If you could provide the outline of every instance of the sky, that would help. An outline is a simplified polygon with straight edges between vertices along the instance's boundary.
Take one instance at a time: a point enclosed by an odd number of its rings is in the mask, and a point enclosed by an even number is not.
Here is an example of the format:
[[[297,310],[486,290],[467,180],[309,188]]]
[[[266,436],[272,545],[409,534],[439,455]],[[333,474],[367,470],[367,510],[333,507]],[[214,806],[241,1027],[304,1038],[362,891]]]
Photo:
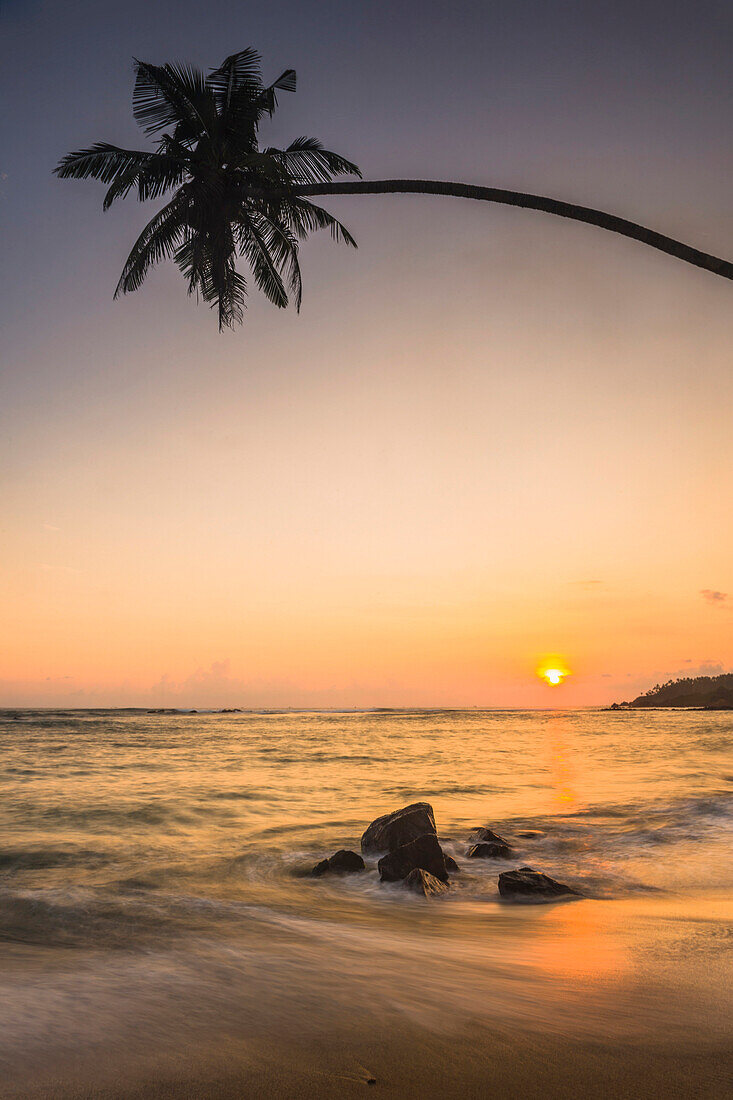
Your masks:
[[[128,249],[152,211],[131,200],[102,214],[102,184],[57,180],[50,172],[63,153],[100,141],[145,148],[131,114],[132,58],[212,66],[246,45],[260,49],[266,77],[295,67],[299,92],[285,96],[263,138],[275,144],[309,133],[358,163],[364,175],[448,179],[532,191],[610,210],[727,258],[733,257],[732,9],[727,0],[568,3],[551,0],[449,4],[425,0],[128,1],[0,0],[0,79],[6,104],[0,164],[2,375],[0,383],[0,706],[553,706],[602,704],[631,697],[660,680],[733,668],[732,284],[630,241],[546,215],[441,197],[363,196],[328,200],[359,241],[356,253],[317,238],[303,246],[304,301],[300,316],[251,297],[244,328],[220,335],[209,309],[189,299],[176,268],[159,268],[138,293],[114,302],[111,297]],[[561,662],[572,674],[556,689],[538,680],[537,668]]]

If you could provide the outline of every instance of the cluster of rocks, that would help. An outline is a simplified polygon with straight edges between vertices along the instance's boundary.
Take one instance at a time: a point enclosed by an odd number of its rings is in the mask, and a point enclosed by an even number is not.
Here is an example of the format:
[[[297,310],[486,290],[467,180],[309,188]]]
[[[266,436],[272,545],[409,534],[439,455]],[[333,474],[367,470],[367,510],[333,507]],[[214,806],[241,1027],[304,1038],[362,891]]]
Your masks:
[[[364,854],[382,854],[377,863],[381,882],[400,882],[404,887],[425,897],[444,894],[449,888],[451,874],[461,870],[452,856],[444,852],[439,841],[432,806],[421,801],[375,819],[361,836],[361,849]],[[499,874],[498,882],[499,894],[505,898],[531,898],[539,900],[564,896],[579,896],[577,891],[528,866]],[[515,851],[509,842],[487,827],[478,827],[473,832],[466,856],[472,859],[514,859]],[[362,855],[351,850],[341,850],[314,866],[312,875],[356,873],[367,869]],[[528,831],[517,835],[529,837],[538,834]]]

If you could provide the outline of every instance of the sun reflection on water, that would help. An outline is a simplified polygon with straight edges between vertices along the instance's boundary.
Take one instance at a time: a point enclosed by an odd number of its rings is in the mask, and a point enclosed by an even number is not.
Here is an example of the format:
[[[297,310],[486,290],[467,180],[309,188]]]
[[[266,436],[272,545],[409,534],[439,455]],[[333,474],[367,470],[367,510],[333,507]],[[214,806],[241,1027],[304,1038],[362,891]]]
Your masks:
[[[561,714],[550,718],[547,740],[547,749],[549,757],[549,767],[552,777],[553,802],[567,810],[576,810],[580,804],[575,757],[571,744],[571,733],[568,723]]]

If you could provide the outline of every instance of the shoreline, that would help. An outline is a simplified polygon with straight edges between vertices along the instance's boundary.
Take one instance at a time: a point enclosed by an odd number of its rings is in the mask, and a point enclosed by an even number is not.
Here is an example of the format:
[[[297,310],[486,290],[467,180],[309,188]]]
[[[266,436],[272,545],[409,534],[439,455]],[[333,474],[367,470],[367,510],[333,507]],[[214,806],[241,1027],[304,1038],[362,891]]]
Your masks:
[[[500,913],[484,924],[477,908],[445,926],[430,901],[414,903],[414,952],[398,953],[364,924],[325,939],[326,955],[307,949],[318,929],[289,929],[281,943],[264,927],[205,956],[196,940],[162,956],[124,952],[116,959],[115,997],[93,1001],[99,989],[98,951],[87,956],[89,986],[81,956],[63,952],[27,968],[27,946],[10,969],[44,989],[45,1010],[36,1015],[35,1038],[2,1051],[1,1100],[307,1100],[333,1100],[370,1095],[388,1098],[535,1098],[564,1100],[568,1097],[651,1100],[661,1096],[720,1099],[733,1073],[733,1038],[720,991],[730,988],[730,963],[709,953],[729,925],[730,896],[630,899]],[[70,1033],[53,1035],[60,1008]],[[480,962],[492,952],[490,968],[482,974]],[[478,919],[479,940],[468,938]]]

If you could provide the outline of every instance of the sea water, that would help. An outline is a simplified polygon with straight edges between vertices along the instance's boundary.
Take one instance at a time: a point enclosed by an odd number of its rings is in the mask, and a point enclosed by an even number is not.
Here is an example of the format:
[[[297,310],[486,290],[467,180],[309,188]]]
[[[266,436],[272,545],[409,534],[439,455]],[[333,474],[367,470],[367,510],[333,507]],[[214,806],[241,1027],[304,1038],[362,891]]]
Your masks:
[[[732,712],[674,711],[438,711],[171,713],[132,711],[0,711],[0,1082],[108,1059],[151,1059],[159,1049],[182,1056],[213,1035],[322,1034],[330,1020],[408,1019],[412,1025],[443,1033],[480,1023],[578,1035],[730,1038],[733,797]],[[374,857],[361,874],[313,879],[313,864],[340,848],[359,849],[359,837],[372,818],[419,799],[432,803],[442,844],[461,866],[446,896],[428,901],[379,880]],[[527,865],[566,882],[584,898],[546,906],[502,902],[496,886],[500,871]],[[515,851],[509,861],[467,859],[471,831],[482,824],[504,835]]]

